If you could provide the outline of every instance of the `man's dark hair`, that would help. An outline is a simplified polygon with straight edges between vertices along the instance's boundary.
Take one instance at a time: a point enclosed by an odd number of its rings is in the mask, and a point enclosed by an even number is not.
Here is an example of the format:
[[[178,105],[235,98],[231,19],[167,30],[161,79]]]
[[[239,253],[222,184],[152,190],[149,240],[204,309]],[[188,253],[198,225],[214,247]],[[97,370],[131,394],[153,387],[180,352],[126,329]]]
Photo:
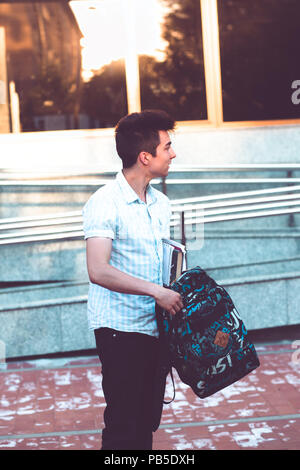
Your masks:
[[[145,110],[139,113],[132,113],[122,118],[118,123],[115,129],[116,144],[117,152],[123,163],[123,168],[128,168],[132,166],[136,163],[139,153],[143,151],[148,152],[154,156],[156,155],[156,149],[160,142],[159,131],[163,130],[166,131],[174,130],[175,126],[175,120],[170,117],[166,112],[159,110]]]

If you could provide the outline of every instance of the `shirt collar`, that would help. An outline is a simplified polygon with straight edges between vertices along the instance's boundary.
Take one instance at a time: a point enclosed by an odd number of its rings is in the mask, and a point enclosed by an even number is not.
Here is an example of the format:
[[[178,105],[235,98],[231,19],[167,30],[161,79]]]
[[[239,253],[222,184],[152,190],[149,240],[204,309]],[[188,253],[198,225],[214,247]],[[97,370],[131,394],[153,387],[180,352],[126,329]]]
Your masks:
[[[122,191],[127,203],[131,203],[137,201],[141,201],[139,197],[127,181],[121,169],[116,175],[116,179]],[[147,204],[149,205],[153,203],[157,200],[152,187],[149,183],[146,191],[147,195]]]

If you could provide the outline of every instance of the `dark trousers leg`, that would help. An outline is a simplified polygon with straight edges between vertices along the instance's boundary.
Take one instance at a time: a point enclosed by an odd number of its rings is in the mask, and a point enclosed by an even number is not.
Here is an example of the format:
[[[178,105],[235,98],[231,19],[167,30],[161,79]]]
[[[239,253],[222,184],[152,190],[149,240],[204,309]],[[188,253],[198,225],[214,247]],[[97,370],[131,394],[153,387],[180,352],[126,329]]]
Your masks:
[[[160,346],[158,339],[145,334],[121,332],[107,328],[99,328],[95,333],[97,349],[102,366],[102,385],[106,403],[106,408],[104,414],[104,421],[105,427],[102,434],[102,450],[122,449],[147,450],[152,450],[152,432],[157,429],[161,416],[165,384],[165,377],[159,372]]]

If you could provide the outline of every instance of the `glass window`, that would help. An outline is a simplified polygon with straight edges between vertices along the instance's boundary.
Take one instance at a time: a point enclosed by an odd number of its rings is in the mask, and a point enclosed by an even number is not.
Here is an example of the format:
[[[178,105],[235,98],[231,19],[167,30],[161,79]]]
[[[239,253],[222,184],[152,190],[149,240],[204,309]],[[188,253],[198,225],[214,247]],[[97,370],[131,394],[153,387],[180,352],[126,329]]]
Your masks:
[[[218,0],[218,4],[222,80],[224,121],[234,121],[300,118],[300,106],[295,105],[292,100],[293,89],[291,84],[300,77],[299,46],[300,0]]]
[[[169,0],[154,0],[148,3],[148,11],[143,14],[149,20],[141,26],[141,22],[137,27],[137,43],[141,46],[142,38],[147,36],[152,45],[152,51],[150,45],[146,51],[139,51],[139,64],[141,99],[141,109],[152,108],[161,108],[168,112],[178,121],[195,120],[202,120],[207,119],[206,97],[204,71],[201,21],[200,0],[183,0],[176,2]],[[142,8],[142,1],[137,8]],[[159,29],[154,29],[155,24]],[[138,14],[138,18],[142,16]]]
[[[7,82],[14,82],[20,105],[19,114],[14,109],[13,116],[20,115],[21,131],[32,131],[102,127],[113,127],[116,123],[127,111],[125,74],[122,45],[122,41],[116,41],[116,31],[122,32],[121,28],[122,22],[118,0],[71,1],[46,1],[0,2],[0,27],[5,27],[6,48]],[[114,44],[119,44],[119,49],[113,48]]]

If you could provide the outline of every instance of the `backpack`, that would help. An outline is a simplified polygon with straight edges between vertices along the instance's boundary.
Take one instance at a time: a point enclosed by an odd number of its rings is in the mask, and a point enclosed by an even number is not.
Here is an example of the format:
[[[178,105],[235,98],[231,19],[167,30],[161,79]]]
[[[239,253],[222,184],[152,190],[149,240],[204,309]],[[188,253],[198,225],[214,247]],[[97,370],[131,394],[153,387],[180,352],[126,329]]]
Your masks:
[[[201,398],[207,397],[241,379],[260,365],[254,346],[248,336],[246,328],[236,309],[232,300],[226,290],[215,282],[204,270],[198,266],[185,272],[169,287],[173,290],[180,293],[183,300],[184,308],[173,316],[156,305],[156,313],[159,332],[164,344],[168,359],[167,368],[170,372],[174,384],[171,367],[175,368],[181,380],[192,388],[195,394]]]

